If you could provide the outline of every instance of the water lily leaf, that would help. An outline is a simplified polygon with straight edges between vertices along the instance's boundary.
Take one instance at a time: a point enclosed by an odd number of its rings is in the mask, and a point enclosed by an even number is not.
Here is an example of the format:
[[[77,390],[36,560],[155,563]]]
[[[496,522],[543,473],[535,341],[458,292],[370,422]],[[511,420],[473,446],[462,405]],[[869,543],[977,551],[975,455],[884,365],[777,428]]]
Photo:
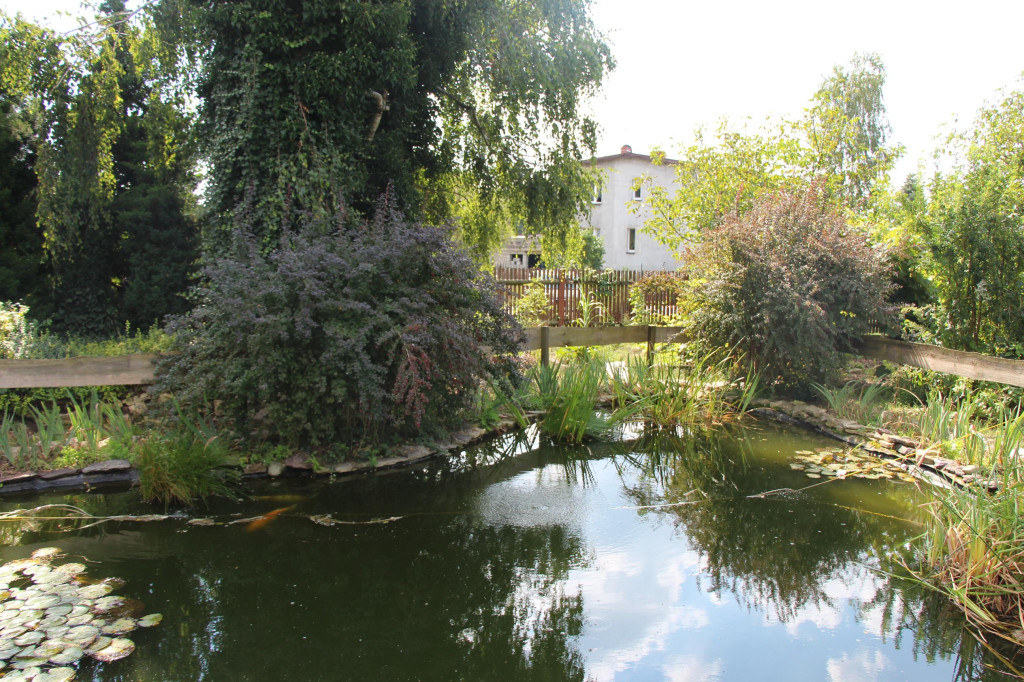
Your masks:
[[[802,470],[806,467],[802,464],[796,463],[790,463],[790,468],[794,470]]]
[[[112,637],[101,635],[95,639],[93,643],[83,649],[85,654],[90,655],[105,648],[111,644],[113,640]]]
[[[34,678],[34,682],[68,682],[74,679],[76,674],[76,669],[69,667],[60,667],[56,668],[52,668],[38,675]]]
[[[104,614],[109,613],[120,607],[124,602],[124,598],[115,596],[108,596],[96,600],[92,607],[92,612],[99,614]]]
[[[135,649],[135,645],[131,640],[124,638],[116,638],[110,644],[102,650],[89,654],[95,659],[101,662],[113,662],[124,658],[131,654]]]
[[[111,593],[114,588],[108,584],[102,583],[97,583],[97,584],[85,586],[78,589],[79,596],[83,599],[98,599]]]
[[[57,557],[63,556],[63,553],[61,549],[56,547],[46,547],[35,550],[31,553],[31,557],[35,559],[46,560],[51,560]]]
[[[101,630],[105,635],[120,636],[129,633],[137,628],[137,620],[130,618],[120,618],[101,628]]]
[[[25,633],[12,641],[16,647],[17,646],[26,647],[30,645],[37,644],[45,639],[46,635],[42,632],[36,631],[31,631]]]
[[[820,479],[821,475],[817,473],[805,473],[808,478],[816,479]]]
[[[139,627],[143,627],[144,628],[156,626],[162,621],[163,617],[161,613],[155,613],[153,614],[149,614],[139,619],[137,623]]]
[[[73,613],[75,608],[73,605],[65,603],[58,603],[57,605],[47,608],[46,611],[47,617],[66,617]]]
[[[25,603],[29,609],[48,609],[49,607],[56,606],[60,603],[60,597],[51,594],[47,594],[32,598],[32,599]]]
[[[50,662],[57,665],[70,665],[75,663],[81,659],[85,654],[82,648],[75,646],[70,646],[49,658]]]

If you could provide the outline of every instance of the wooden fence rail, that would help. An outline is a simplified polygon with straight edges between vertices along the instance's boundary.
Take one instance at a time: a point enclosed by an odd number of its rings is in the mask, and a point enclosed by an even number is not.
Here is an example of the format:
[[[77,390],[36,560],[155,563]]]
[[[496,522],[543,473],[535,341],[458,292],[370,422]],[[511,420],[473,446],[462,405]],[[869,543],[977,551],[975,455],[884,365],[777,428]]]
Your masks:
[[[151,384],[154,379],[154,362],[160,357],[151,353],[113,357],[78,358],[55,360],[0,360],[0,389],[21,388]],[[867,335],[859,351],[862,356],[970,378],[1024,387],[1024,361],[1011,360],[895,340],[876,335]],[[624,343],[646,343],[649,360],[653,357],[655,344],[683,340],[681,327],[626,326],[622,327],[544,327],[527,329],[527,341],[523,350],[540,350],[542,362],[550,362],[550,349],[567,346],[599,346]]]

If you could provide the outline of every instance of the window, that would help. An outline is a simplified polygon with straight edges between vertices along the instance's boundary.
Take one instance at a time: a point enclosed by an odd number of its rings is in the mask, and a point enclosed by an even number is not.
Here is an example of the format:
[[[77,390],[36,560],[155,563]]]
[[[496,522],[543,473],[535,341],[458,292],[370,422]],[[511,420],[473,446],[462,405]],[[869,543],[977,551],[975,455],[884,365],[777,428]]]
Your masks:
[[[627,235],[627,253],[634,253],[636,250],[636,238],[637,228],[628,228]]]
[[[600,238],[601,232],[600,228],[593,227],[591,231],[592,236],[596,238]]]
[[[633,186],[633,200],[641,200],[642,196],[642,178],[635,178]]]
[[[602,186],[596,183],[593,187],[592,199],[592,203],[597,204],[601,204],[603,199],[602,194]]]

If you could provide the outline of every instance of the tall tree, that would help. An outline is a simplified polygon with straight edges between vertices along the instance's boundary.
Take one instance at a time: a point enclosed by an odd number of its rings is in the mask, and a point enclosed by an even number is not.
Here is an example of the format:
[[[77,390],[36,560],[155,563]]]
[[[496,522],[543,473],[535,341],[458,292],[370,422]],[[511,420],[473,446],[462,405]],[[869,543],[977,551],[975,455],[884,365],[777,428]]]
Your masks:
[[[211,171],[209,205],[222,229],[244,216],[268,248],[275,244],[282,225],[299,213],[334,215],[350,207],[366,214],[389,184],[404,209],[434,220],[461,216],[464,239],[485,251],[518,223],[563,241],[586,204],[590,183],[579,162],[595,147],[595,123],[580,114],[583,100],[596,89],[612,61],[607,47],[589,19],[587,0],[387,0],[340,2],[333,0],[162,0],[164,15],[181,16],[171,8],[183,6],[197,22],[196,41],[212,46],[204,58],[200,90]]]
[[[807,109],[803,125],[810,153],[810,172],[826,177],[826,190],[848,205],[862,205],[869,197],[874,186],[887,180],[888,173],[902,149],[886,145],[891,129],[887,119],[883,96],[885,69],[879,54],[855,54],[848,67],[836,66],[814,95],[811,108]]]
[[[35,215],[35,192],[36,188],[35,163],[35,148],[30,112],[25,109],[25,103],[11,98],[8,93],[0,92],[0,301],[23,301],[34,309],[44,303],[46,287],[45,272],[42,266],[42,237],[36,226]]]
[[[144,14],[126,12],[123,0],[109,0],[101,5],[98,20],[89,29],[63,36],[15,18],[1,17],[4,48],[0,85],[34,101],[39,114],[36,173],[39,181],[37,216],[51,279],[56,327],[87,334],[110,334],[125,320],[147,325],[166,313],[179,310],[175,296],[185,288],[195,252],[195,228],[185,217],[192,184],[192,158],[184,142],[190,132],[184,97],[171,75],[162,69],[161,49]]]

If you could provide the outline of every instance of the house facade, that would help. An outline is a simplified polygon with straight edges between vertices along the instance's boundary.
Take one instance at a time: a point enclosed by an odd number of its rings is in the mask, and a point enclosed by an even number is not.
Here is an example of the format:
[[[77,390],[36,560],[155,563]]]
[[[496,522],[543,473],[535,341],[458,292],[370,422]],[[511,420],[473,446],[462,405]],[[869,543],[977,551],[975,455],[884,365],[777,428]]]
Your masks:
[[[636,186],[641,177],[650,177],[656,186],[675,187],[674,160],[666,159],[659,165],[653,164],[650,155],[634,153],[629,145],[624,145],[618,154],[595,158],[583,164],[599,171],[602,180],[595,187],[588,214],[580,217],[580,227],[602,240],[605,250],[604,269],[643,271],[676,270],[683,264],[674,258],[672,251],[641,231],[650,213],[642,204],[647,186]],[[532,268],[540,261],[540,240],[534,236],[517,236],[507,240],[503,247],[494,257],[494,264],[499,267]],[[634,213],[630,209],[636,207],[641,209]]]
[[[637,185],[640,177],[649,176],[655,185],[663,187],[675,187],[675,161],[668,159],[656,166],[648,155],[634,153],[629,145],[624,145],[618,154],[596,158],[584,164],[600,171],[603,181],[595,190],[589,215],[581,218],[581,226],[603,240],[605,251],[604,267],[608,269],[651,270],[676,270],[682,264],[673,256],[672,251],[641,230],[648,217],[648,211],[644,208],[635,213],[629,209],[642,204],[647,187]]]

